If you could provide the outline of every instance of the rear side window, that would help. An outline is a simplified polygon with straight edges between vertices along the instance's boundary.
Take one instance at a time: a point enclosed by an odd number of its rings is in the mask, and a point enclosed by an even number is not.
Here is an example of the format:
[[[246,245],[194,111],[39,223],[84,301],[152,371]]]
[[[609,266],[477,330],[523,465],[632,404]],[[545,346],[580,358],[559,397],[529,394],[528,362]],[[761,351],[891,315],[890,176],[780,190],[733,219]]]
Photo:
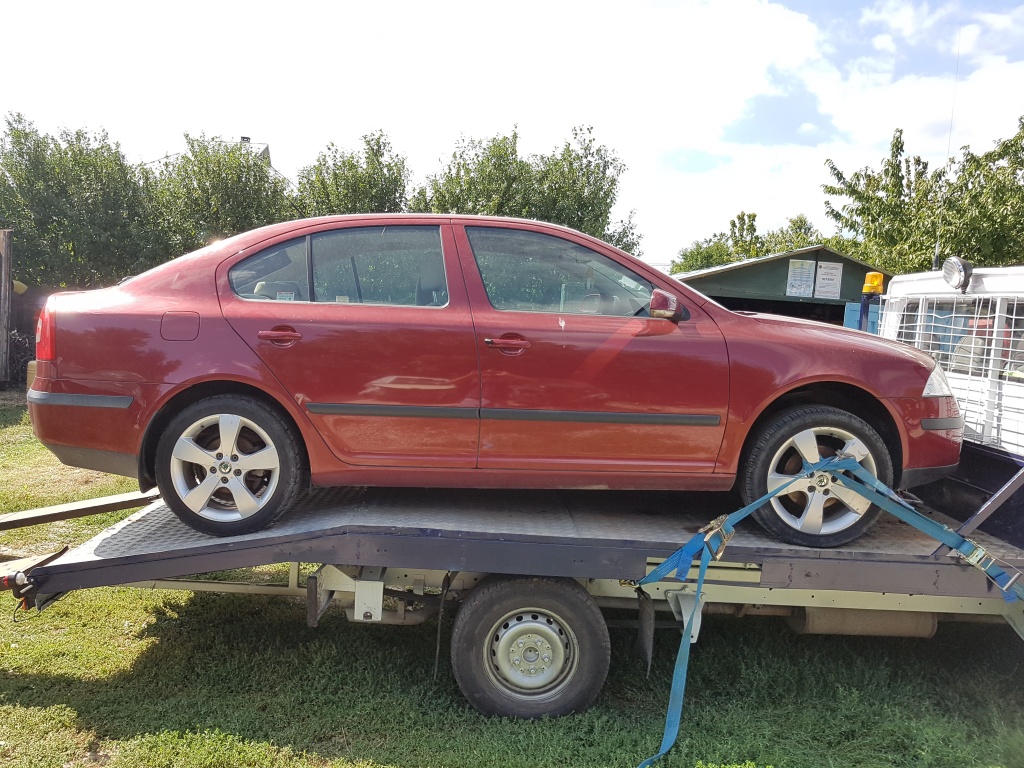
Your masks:
[[[445,306],[449,302],[439,228],[427,226],[388,226],[344,229],[315,234],[312,238],[314,300],[320,302],[351,303],[420,306]]]
[[[241,262],[230,270],[229,277],[232,289],[243,298],[264,300],[443,307],[449,302],[439,227],[426,226],[377,226],[340,229],[315,234],[276,245]]]
[[[467,227],[466,231],[490,302],[495,309],[532,312],[569,313],[621,316],[644,315],[648,309],[653,287],[651,283],[609,258],[578,244],[546,234],[522,230],[482,227]]]
[[[229,278],[233,291],[244,298],[284,301],[304,301],[309,300],[306,238],[299,238],[275,246],[237,264],[229,271]]]

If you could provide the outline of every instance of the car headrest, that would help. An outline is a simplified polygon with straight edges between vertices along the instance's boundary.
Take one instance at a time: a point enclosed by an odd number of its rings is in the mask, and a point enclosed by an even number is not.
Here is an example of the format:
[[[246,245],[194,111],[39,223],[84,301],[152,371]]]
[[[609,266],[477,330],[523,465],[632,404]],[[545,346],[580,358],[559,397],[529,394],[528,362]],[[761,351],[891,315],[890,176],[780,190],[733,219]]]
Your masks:
[[[297,281],[261,281],[256,284],[253,292],[258,296],[271,299],[287,301],[305,300],[301,286]]]

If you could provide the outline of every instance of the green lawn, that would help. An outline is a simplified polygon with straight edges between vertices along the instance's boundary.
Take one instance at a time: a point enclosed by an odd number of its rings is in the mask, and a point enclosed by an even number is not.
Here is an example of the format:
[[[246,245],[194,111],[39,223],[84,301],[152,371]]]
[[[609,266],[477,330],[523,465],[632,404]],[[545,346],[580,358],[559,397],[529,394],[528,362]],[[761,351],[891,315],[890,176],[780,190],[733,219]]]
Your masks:
[[[649,679],[631,653],[632,632],[613,628],[612,674],[595,707],[584,715],[529,723],[480,717],[464,702],[445,664],[437,681],[431,675],[436,624],[405,628],[348,624],[339,612],[328,612],[317,629],[306,628],[304,602],[285,598],[108,588],[70,594],[40,615],[0,624],[0,765],[4,768],[83,768],[88,766],[261,767],[442,766],[451,767],[632,766],[657,749],[679,634],[659,631]],[[693,653],[682,739],[663,765],[681,767],[736,765],[746,768],[821,768],[825,766],[1024,767],[1024,644],[1006,627],[943,624],[934,640],[800,637],[774,619],[709,617]],[[77,497],[130,490],[130,482],[89,473],[88,483],[71,482],[32,439],[18,398],[0,399],[1,511],[8,511]],[[0,557],[11,557],[86,538],[121,515],[104,516],[0,534]],[[5,593],[0,605],[13,613],[14,600]]]

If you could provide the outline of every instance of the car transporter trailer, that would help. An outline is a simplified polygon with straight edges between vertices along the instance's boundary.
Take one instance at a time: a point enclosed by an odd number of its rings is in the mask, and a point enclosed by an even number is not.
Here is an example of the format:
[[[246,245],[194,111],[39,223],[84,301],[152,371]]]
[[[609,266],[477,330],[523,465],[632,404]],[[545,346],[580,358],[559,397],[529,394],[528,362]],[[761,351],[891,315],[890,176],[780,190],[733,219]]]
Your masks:
[[[640,608],[641,643],[649,661],[655,608],[682,616],[687,599],[693,606],[696,567],[684,578],[665,579],[649,587],[651,600],[638,600],[634,583],[674,552],[715,515],[728,510],[729,495],[590,491],[529,491],[517,492],[404,489],[312,489],[292,513],[268,529],[242,536],[214,538],[186,527],[158,500],[72,550],[0,564],[0,585],[13,590],[22,607],[42,610],[59,597],[74,590],[113,585],[306,597],[311,627],[333,603],[341,605],[352,622],[414,624],[458,605],[452,632],[450,661],[461,689],[473,705],[483,713],[525,717],[565,714],[588,706],[602,687],[609,663],[608,631],[600,608]],[[741,527],[707,573],[701,596],[702,611],[738,615],[784,615],[799,633],[931,636],[940,620],[1007,622],[1024,638],[1024,601],[1006,602],[1003,591],[979,570],[913,528],[886,514],[866,536],[838,549],[812,549],[783,544],[751,523]],[[290,563],[288,584],[233,582],[193,576],[227,570]],[[1024,550],[975,530],[971,537],[1005,568],[1024,569]],[[91,513],[89,502],[74,507],[0,516],[0,529]],[[1000,504],[999,494],[962,528],[969,532]],[[119,500],[123,509],[144,496],[130,494]],[[103,511],[117,505],[97,500]]]

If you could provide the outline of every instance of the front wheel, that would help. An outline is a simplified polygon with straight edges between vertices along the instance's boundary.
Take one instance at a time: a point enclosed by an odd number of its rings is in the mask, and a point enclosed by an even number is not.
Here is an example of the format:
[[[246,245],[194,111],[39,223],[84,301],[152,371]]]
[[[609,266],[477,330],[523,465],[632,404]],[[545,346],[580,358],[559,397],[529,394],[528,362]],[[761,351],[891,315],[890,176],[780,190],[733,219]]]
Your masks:
[[[455,677],[465,697],[481,714],[525,718],[564,715],[585,710],[597,696],[606,678],[610,660],[610,642],[605,621],[590,595],[575,580],[532,577],[491,577],[476,587],[460,608],[453,627],[451,655]]]
[[[156,453],[156,478],[163,500],[178,517],[191,527],[202,532],[222,536],[249,533],[267,526],[291,505],[302,485],[303,471],[302,454],[292,428],[276,411],[254,398],[237,395],[219,395],[196,402],[187,407],[172,420],[160,438]]]
[[[764,425],[754,438],[741,471],[740,489],[746,504],[802,475],[804,462],[811,464],[840,453],[854,457],[864,469],[887,486],[893,482],[893,464],[887,447],[876,431],[865,421],[845,411],[829,406],[803,406],[781,412]],[[753,517],[766,529],[788,543],[814,547],[836,547],[854,540],[870,528],[881,513],[880,509],[855,492],[834,481],[828,472],[817,472],[812,477],[799,479],[781,494],[771,499],[753,513]]]

